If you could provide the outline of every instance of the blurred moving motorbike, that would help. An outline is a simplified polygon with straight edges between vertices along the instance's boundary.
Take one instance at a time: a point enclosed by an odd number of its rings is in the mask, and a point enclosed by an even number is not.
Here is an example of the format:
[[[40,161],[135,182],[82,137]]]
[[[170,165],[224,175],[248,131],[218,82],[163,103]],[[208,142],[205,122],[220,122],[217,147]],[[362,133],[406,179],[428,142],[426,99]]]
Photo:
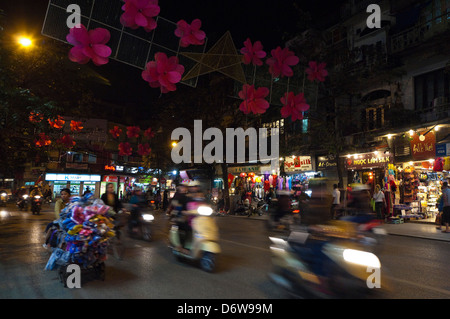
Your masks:
[[[31,211],[33,215],[35,214],[39,215],[41,211],[42,201],[43,201],[42,196],[38,195],[36,195],[32,197],[31,202]]]
[[[376,244],[371,240],[367,241],[358,229],[358,225],[352,222],[340,221],[334,221],[330,224],[306,227],[290,233],[289,238],[270,237],[272,244],[270,248],[274,267],[269,276],[273,282],[285,289],[294,296],[304,298],[364,298],[381,294],[386,292],[389,286],[384,276],[381,284],[381,262],[373,252],[373,248]]]
[[[195,261],[200,263],[200,268],[207,272],[213,272],[216,266],[216,255],[221,252],[218,242],[219,234],[217,225],[215,221],[211,216],[213,211],[210,206],[202,205],[197,208],[197,212],[191,216],[191,222],[192,231],[179,228],[183,225],[184,221],[179,222],[175,216],[172,220],[173,224],[172,224],[169,235],[169,241],[172,252],[178,259],[186,259]]]

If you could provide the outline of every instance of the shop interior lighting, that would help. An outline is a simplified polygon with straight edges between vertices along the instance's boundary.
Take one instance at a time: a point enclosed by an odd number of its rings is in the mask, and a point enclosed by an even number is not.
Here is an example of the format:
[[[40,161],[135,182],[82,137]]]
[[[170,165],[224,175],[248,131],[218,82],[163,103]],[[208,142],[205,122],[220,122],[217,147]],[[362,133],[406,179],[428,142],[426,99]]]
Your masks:
[[[414,131],[413,130],[409,130],[409,135],[412,137],[414,135]]]

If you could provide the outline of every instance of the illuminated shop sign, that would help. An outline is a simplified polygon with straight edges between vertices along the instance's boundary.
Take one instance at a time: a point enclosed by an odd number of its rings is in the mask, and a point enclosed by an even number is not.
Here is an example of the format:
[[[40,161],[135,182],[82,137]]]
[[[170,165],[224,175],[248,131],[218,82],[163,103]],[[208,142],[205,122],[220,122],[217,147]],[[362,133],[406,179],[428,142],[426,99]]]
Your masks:
[[[46,181],[77,181],[82,182],[80,181],[87,182],[100,182],[102,176],[98,175],[76,174],[51,173],[46,173],[45,178]]]

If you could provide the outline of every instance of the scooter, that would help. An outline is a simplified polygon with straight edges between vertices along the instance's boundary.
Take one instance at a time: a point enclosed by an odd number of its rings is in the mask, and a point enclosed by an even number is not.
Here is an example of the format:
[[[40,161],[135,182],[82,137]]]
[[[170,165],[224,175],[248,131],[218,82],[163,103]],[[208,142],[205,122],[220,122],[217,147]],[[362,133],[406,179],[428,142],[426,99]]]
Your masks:
[[[172,224],[169,234],[169,242],[172,252],[177,259],[181,260],[185,259],[199,262],[201,269],[207,272],[213,272],[216,266],[216,256],[222,251],[218,243],[218,228],[215,221],[211,216],[213,211],[210,206],[201,205],[196,209],[196,213],[192,215],[191,223],[192,233],[181,230],[179,226],[181,222],[176,223],[176,219],[173,219],[174,224]]]
[[[269,275],[271,280],[294,296],[302,298],[323,298],[327,299],[342,298],[363,298],[385,293],[388,289],[388,284],[384,276],[381,283],[381,263],[378,258],[358,235],[353,223],[341,224],[318,226],[314,226],[314,230],[305,228],[291,233],[287,239],[270,237],[272,258],[274,269]]]
[[[149,241],[152,239],[152,235],[151,226],[154,220],[154,215],[148,212],[145,212],[140,215],[138,220],[129,218],[128,222],[129,232],[129,236],[132,238],[146,240],[144,241]]]
[[[28,199],[29,195],[25,194],[18,199],[17,203],[16,203],[20,211],[25,210],[25,212],[28,208]]]
[[[2,206],[6,207],[6,205],[8,198],[8,194],[4,191],[0,193],[0,206]]]
[[[249,217],[254,214],[259,214],[257,215],[261,216],[268,211],[268,205],[265,201],[261,199],[261,200],[255,197],[252,201],[251,203],[250,210],[248,216]]]
[[[36,195],[32,198],[31,205],[31,211],[33,215],[35,214],[39,215],[41,211],[42,202],[42,198],[40,195]]]

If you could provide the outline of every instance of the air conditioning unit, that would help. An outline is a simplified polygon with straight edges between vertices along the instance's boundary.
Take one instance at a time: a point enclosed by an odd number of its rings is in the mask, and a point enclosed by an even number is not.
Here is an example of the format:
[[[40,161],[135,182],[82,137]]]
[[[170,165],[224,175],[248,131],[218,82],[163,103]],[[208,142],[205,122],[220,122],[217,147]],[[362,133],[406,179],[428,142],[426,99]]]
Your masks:
[[[444,105],[448,103],[448,101],[447,97],[438,97],[433,100],[433,107],[436,107]]]

